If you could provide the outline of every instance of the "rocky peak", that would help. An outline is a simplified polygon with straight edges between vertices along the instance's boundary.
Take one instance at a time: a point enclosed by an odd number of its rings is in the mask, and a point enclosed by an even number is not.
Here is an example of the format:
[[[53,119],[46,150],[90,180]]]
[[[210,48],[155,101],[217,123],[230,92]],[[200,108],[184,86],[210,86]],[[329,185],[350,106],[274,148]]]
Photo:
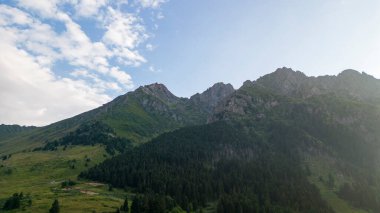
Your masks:
[[[273,80],[277,82],[280,81],[287,83],[295,84],[301,80],[301,81],[307,79],[307,76],[303,73],[299,71],[294,71],[293,69],[285,67],[281,68],[279,68],[274,72],[268,75],[266,75],[272,79],[270,80]]]
[[[202,93],[200,94],[198,93],[192,96],[190,99],[192,102],[202,106],[207,110],[205,111],[210,111],[222,100],[233,93],[235,90],[231,84],[225,84],[221,82],[215,84]]]
[[[351,69],[347,69],[338,74],[338,77],[360,77],[362,74],[359,72],[355,70]]]
[[[278,69],[274,72],[270,74],[264,76],[260,78],[256,81],[256,84],[276,92],[277,93],[284,95],[291,95],[293,94],[302,88],[305,83],[307,83],[308,77],[303,73],[299,71],[295,71],[290,68],[283,67]]]
[[[369,83],[373,83],[378,84],[378,79],[374,78],[374,77],[363,72],[362,73],[358,71],[352,69],[348,69],[343,71],[337,76],[338,79],[348,81],[355,81],[349,83],[357,83],[362,82],[365,84]],[[371,82],[366,82],[369,81]],[[367,84],[366,86],[368,86]]]
[[[178,100],[179,98],[174,95],[169,91],[165,85],[158,83],[154,83],[149,85],[139,87],[136,91],[140,91],[144,92],[144,93],[158,98],[166,102],[174,102]]]
[[[254,81],[247,80],[245,81],[244,82],[242,87],[249,87],[254,85]]]

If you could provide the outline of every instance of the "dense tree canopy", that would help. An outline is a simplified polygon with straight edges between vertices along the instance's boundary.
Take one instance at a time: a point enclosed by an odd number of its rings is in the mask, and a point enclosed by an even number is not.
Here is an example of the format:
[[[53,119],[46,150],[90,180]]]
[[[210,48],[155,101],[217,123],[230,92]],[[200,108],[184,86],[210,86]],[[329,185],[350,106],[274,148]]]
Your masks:
[[[116,151],[123,152],[131,146],[131,142],[128,139],[117,137],[114,131],[108,126],[100,122],[95,122],[87,123],[82,125],[76,130],[57,140],[51,142],[47,142],[43,148],[38,148],[35,150],[57,150],[58,146],[79,145],[90,145],[101,144],[105,146],[107,152],[113,155]]]
[[[320,198],[318,190],[306,180],[306,172],[302,169],[295,147],[296,141],[308,140],[301,132],[282,124],[262,127],[271,133],[268,137],[262,137],[260,133],[262,129],[252,129],[246,128],[238,123],[232,124],[219,122],[213,124],[186,128],[162,135],[151,142],[105,162],[79,175],[83,177],[110,183],[118,187],[133,187],[138,193],[146,193],[153,192],[158,194],[171,196],[185,210],[194,210],[203,207],[209,202],[218,201],[218,212],[260,212],[332,212]]]

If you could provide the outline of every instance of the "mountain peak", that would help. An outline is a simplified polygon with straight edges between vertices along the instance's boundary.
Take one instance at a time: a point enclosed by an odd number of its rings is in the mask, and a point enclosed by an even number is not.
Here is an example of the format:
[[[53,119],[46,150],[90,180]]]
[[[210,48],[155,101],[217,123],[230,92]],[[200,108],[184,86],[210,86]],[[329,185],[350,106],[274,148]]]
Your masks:
[[[270,75],[281,76],[290,78],[293,77],[308,77],[305,74],[299,71],[296,71],[291,68],[283,67],[281,68],[276,69],[276,71],[268,75]]]
[[[283,68],[279,68],[275,71],[272,73],[266,75],[258,79],[257,82],[264,82],[269,81],[275,83],[285,83],[296,84],[305,79],[307,79],[307,76],[303,73],[299,71],[296,71],[290,68],[284,67]]]
[[[146,94],[154,96],[165,101],[171,102],[176,100],[179,98],[177,97],[169,91],[165,85],[160,83],[154,83],[152,84],[151,84],[139,87],[136,91],[141,91],[145,93]]]
[[[362,76],[362,72],[361,74],[360,72],[353,69],[347,69],[338,74],[338,77],[357,77]]]
[[[222,82],[217,82],[219,83],[216,83],[212,86],[202,93],[202,94],[210,92],[212,93],[213,92],[219,92],[228,91],[233,92],[234,90],[233,86],[229,83],[226,84]]]
[[[148,88],[154,90],[168,90],[166,86],[163,84],[159,83],[155,82],[157,83],[153,83],[148,85],[143,86],[144,88]]]
[[[297,72],[292,69],[293,68],[285,67],[281,67],[283,68],[278,68],[274,71],[277,72]]]
[[[279,68],[274,72],[266,75],[258,79],[256,82],[259,85],[277,92],[284,95],[288,95],[293,93],[301,87],[308,78],[305,74],[299,71],[294,71],[293,69],[284,67],[283,68]]]
[[[207,89],[207,90],[200,94],[198,93],[192,96],[191,96],[190,100],[197,104],[202,105],[203,105],[206,110],[207,111],[211,111],[220,101],[228,96],[234,92],[235,90],[231,84],[226,84],[222,82],[218,82],[211,87]]]

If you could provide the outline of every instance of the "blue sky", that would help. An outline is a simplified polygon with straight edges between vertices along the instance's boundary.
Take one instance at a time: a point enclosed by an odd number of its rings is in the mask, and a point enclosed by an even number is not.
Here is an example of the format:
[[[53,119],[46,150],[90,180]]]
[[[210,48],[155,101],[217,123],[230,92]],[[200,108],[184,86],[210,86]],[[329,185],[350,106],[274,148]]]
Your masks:
[[[213,84],[220,81],[233,84],[236,89],[246,80],[254,80],[283,66],[302,71],[308,75],[334,75],[345,69],[350,68],[365,72],[380,78],[380,1],[364,0],[238,0],[131,0],[127,1],[105,0],[0,0],[0,87],[0,123],[12,124],[45,125],[72,116],[99,106],[122,94],[135,89],[139,86],[156,82],[164,83],[177,96],[188,97],[197,92],[202,92]]]
[[[345,69],[352,68],[380,77],[380,54],[380,1],[351,1],[313,0],[303,1],[289,0],[265,1],[241,0],[237,1],[223,0],[211,0],[207,1],[171,1],[163,6],[165,17],[160,24],[160,28],[153,42],[157,44],[158,48],[146,57],[164,72],[156,74],[157,81],[163,82],[178,95],[187,96],[205,89],[214,82],[220,81],[232,83],[235,87],[239,87],[247,79],[253,80],[268,73],[273,72],[276,68],[285,66],[302,71],[309,75],[315,75],[336,74]],[[137,74],[135,78],[146,83],[151,81],[148,76]]]

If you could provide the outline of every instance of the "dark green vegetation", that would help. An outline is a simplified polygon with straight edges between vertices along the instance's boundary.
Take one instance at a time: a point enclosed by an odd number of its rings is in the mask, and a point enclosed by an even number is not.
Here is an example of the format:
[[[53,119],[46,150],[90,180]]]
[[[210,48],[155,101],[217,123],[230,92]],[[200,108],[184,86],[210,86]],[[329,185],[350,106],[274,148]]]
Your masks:
[[[104,182],[108,182],[120,188],[131,187],[140,193],[153,192],[171,196],[183,209],[192,211],[206,206],[207,202],[218,201],[219,212],[237,212],[241,209],[245,212],[331,212],[326,203],[321,200],[318,189],[308,182],[297,155],[297,150],[293,148],[308,142],[308,138],[300,131],[291,127],[281,124],[272,123],[256,129],[245,129],[240,124],[230,125],[223,122],[217,122],[209,125],[185,128],[171,133],[164,134],[151,142],[141,146],[136,150],[106,161],[84,173],[80,176]],[[226,203],[226,195],[231,197]],[[261,135],[265,132],[266,136]]]
[[[29,194],[25,196],[24,196],[22,192],[20,193],[16,193],[12,196],[6,199],[4,204],[3,205],[2,210],[8,210],[21,209],[25,209],[25,207],[30,206],[32,205],[32,201]]]
[[[371,77],[351,71],[345,71],[337,77],[308,78],[301,73],[286,69],[282,69],[255,82],[247,82],[237,91],[218,105],[209,119],[212,123],[202,126],[189,127],[170,133],[166,133],[130,152],[106,161],[81,174],[82,177],[110,183],[121,188],[130,187],[140,194],[152,192],[172,197],[184,210],[201,209],[209,203],[217,202],[217,212],[334,212],[334,203],[329,200],[325,203],[319,194],[320,184],[314,182],[316,176],[321,177],[317,180],[337,197],[346,200],[351,206],[373,212],[379,211],[379,167],[378,162],[380,147],[378,130],[380,126],[378,102],[380,96],[374,91],[371,96],[367,94],[375,86],[367,84],[374,81],[380,90],[379,84]],[[316,167],[326,164],[330,166],[328,174],[320,174]],[[355,187],[344,190],[340,188],[353,183]],[[316,160],[317,166],[308,164]],[[336,206],[335,211],[341,210]]]
[[[62,182],[61,185],[62,188],[71,187],[77,184],[75,183],[77,182],[70,180],[66,180]]]
[[[169,212],[173,213],[180,212],[184,212],[179,208],[178,208],[176,203],[175,202],[171,197],[159,195],[157,194],[147,194],[145,195],[136,195],[133,199],[131,207],[131,213],[141,213],[145,212],[160,213]]]
[[[53,200],[58,197],[62,211],[79,212],[87,211],[154,212],[306,212],[371,213],[380,212],[380,102],[380,81],[364,73],[348,70],[336,76],[308,77],[302,73],[283,68],[252,82],[248,81],[235,92],[229,85],[217,84],[202,94],[197,94],[188,99],[175,97],[163,85],[155,84],[139,88],[99,108],[49,126],[20,132],[14,136],[0,139],[0,155],[6,158],[0,162],[0,188],[4,189],[8,196],[15,192],[36,190],[44,196],[31,195],[34,204],[25,211],[48,211]],[[5,201],[8,197],[0,195],[0,203]],[[98,187],[92,180],[106,184]],[[28,152],[37,147],[43,147],[34,152]],[[76,185],[71,185],[68,180],[74,181]]]
[[[123,204],[120,208],[120,211],[125,212],[129,212],[128,198],[125,198],[125,200]]]
[[[7,125],[1,124],[0,127],[0,140],[4,140],[5,139],[16,135],[22,132],[26,132],[35,129],[36,127],[31,126],[27,126],[11,125]]]
[[[64,146],[64,150],[69,145],[89,145],[93,146],[97,144],[101,144],[105,146],[105,150],[110,154],[113,155],[117,152],[121,153],[126,151],[127,149],[131,147],[131,143],[128,139],[122,138],[116,136],[114,131],[108,126],[99,122],[89,123],[83,124],[76,130],[57,140],[50,142],[46,142],[45,147],[33,149],[36,151],[44,150],[45,151],[49,150],[52,151],[57,150],[59,146]]]
[[[57,199],[55,199],[49,211],[49,213],[59,213],[60,211],[59,203]]]

